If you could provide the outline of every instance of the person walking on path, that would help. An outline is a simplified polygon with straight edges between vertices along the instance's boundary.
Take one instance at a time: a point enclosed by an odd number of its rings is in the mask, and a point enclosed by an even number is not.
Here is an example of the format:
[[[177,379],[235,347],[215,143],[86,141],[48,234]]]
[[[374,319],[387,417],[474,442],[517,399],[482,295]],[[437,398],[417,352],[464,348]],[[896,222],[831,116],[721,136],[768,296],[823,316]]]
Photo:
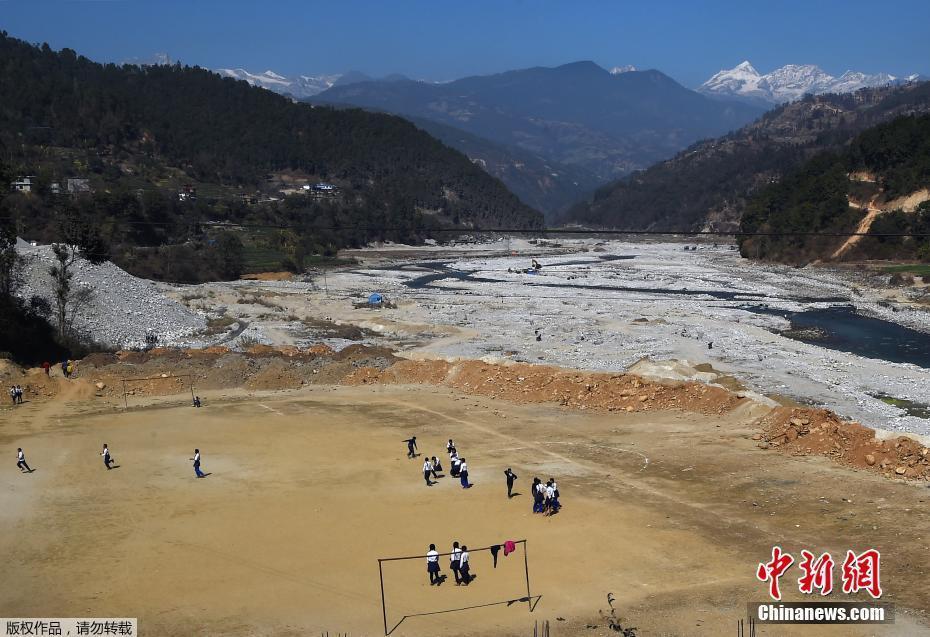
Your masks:
[[[23,396],[24,390],[20,385],[16,385],[15,389],[16,393],[16,404],[23,404]]]
[[[18,458],[17,467],[23,472],[31,473],[33,471],[26,462],[24,454],[22,448],[18,448],[18,452],[17,457]]]
[[[462,551],[459,546],[459,542],[455,541],[452,546],[452,550],[450,554],[450,570],[452,570],[455,580],[457,586],[461,585],[460,564],[460,559]]]
[[[439,559],[439,555],[435,548],[435,544],[430,544],[428,553],[427,554],[427,568],[430,580],[430,585],[440,585],[441,581]]]
[[[515,481],[518,477],[512,470],[509,466],[504,472],[506,477],[507,485],[507,494],[508,498],[512,498],[512,491],[513,485]]]
[[[427,486],[432,486],[433,484],[430,479],[430,477],[432,470],[432,466],[431,462],[428,457],[424,462],[423,469],[423,473],[425,481]]]
[[[417,454],[416,453],[417,445],[415,436],[411,437],[411,438],[404,441],[407,445],[408,449],[407,458],[415,458]]]
[[[193,461],[193,467],[197,478],[202,478],[206,475],[200,470],[201,464],[201,458],[199,449],[195,449],[194,457],[189,459]]]
[[[110,452],[106,443],[103,444],[103,449],[100,455],[103,457],[103,461],[105,465],[107,470],[113,469],[110,465],[112,461],[111,458]]]
[[[466,489],[472,486],[468,480],[468,470],[465,458],[462,458],[460,463],[459,470],[459,475],[462,487],[462,488]]]
[[[466,587],[471,580],[470,569],[470,558],[467,547],[463,545],[461,554],[460,555],[460,570],[462,582]]]

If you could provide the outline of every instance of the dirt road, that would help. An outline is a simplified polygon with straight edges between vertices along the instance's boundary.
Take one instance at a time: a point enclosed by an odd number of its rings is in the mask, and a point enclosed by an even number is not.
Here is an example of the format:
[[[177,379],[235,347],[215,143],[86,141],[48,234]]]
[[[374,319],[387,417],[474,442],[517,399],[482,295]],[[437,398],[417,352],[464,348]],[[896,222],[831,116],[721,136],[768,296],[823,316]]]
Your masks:
[[[898,605],[896,625],[860,629],[774,626],[759,635],[923,635],[930,599],[925,558],[930,530],[926,487],[895,483],[814,457],[795,458],[756,449],[745,413],[705,416],[673,411],[653,413],[592,413],[543,404],[517,405],[437,387],[318,387],[291,392],[206,394],[204,409],[164,405],[120,411],[81,402],[32,403],[3,413],[0,443],[10,461],[0,473],[0,553],[5,557],[0,606],[2,616],[139,616],[144,635],[310,635],[325,631],[377,636],[383,631],[377,557],[423,554],[431,541],[447,552],[454,539],[474,547],[527,537],[534,613],[524,603],[498,604],[527,595],[521,554],[502,557],[495,569],[487,552],[473,554],[473,585],[430,587],[423,561],[392,563],[385,568],[388,619],[394,635],[528,635],[535,620],[551,620],[554,635],[607,635],[600,611],[613,592],[622,617],[642,635],[729,635],[750,601],[765,601],[765,587],[753,574],[775,543],[796,555],[804,548],[838,554],[873,547],[881,549],[885,599]],[[465,491],[450,476],[427,488],[420,472],[422,458],[407,460],[402,440],[416,434],[424,453],[439,456],[451,436],[468,462],[475,487]],[[528,488],[533,476],[557,478],[565,509],[551,519],[532,514]],[[23,447],[36,472],[21,476],[11,461],[16,447]],[[188,460],[196,446],[202,450],[207,479],[196,480]],[[507,500],[502,471],[510,465],[518,475],[517,497]],[[107,473],[97,453],[106,441],[119,467]],[[789,600],[798,598],[794,570],[781,581]],[[427,613],[470,607],[460,612]]]

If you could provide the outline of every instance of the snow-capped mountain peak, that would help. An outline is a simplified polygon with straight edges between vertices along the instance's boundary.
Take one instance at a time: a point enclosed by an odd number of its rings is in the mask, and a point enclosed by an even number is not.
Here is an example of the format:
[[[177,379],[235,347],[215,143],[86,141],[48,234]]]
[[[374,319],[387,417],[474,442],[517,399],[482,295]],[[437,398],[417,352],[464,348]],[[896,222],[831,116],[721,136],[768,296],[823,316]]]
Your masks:
[[[246,81],[250,84],[300,99],[315,95],[331,87],[342,76],[338,75],[326,75],[314,76],[302,75],[295,78],[289,78],[271,70],[267,70],[259,74],[255,74],[240,68],[234,69],[217,69],[218,73],[224,76]]]
[[[745,60],[732,69],[731,72],[735,71],[738,72],[755,76],[758,76],[759,74],[749,61]]]
[[[797,99],[808,93],[843,93],[850,92],[866,87],[879,86],[898,81],[895,76],[885,73],[869,74],[848,70],[838,78],[834,77],[815,65],[803,65],[789,64],[761,76],[747,60],[731,69],[721,70],[699,87],[697,91],[710,95],[753,99],[774,103],[780,103]]]
[[[749,61],[744,61],[732,69],[720,71],[704,83],[698,90],[702,92],[721,95],[737,95],[763,98],[763,91],[758,87],[763,78],[756,70]]]
[[[629,65],[615,66],[609,70],[612,75],[616,75],[624,73],[637,71],[637,69],[634,65],[628,64]]]

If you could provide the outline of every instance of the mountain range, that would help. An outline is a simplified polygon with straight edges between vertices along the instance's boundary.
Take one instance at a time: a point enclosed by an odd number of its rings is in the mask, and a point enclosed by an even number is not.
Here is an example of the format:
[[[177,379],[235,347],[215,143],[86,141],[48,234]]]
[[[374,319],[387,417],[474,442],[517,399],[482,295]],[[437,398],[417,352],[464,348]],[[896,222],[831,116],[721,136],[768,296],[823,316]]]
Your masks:
[[[718,138],[700,141],[669,159],[598,189],[593,197],[574,206],[560,221],[586,225],[628,229],[689,231],[694,230],[737,231],[749,200],[762,188],[777,181],[818,153],[843,149],[857,134],[901,116],[930,113],[930,82],[911,82],[906,84],[861,89],[853,94],[808,95],[801,99],[774,108],[757,120],[739,130]]]
[[[834,77],[815,65],[786,65],[766,74],[760,74],[748,60],[731,69],[721,70],[696,89],[700,92],[709,96],[740,99],[765,104],[778,104],[795,100],[806,94],[849,93],[863,88],[881,86],[921,79],[917,74],[902,79],[888,73],[869,74],[848,70],[839,77]]]
[[[667,158],[698,139],[718,135],[750,122],[763,112],[762,108],[737,101],[712,99],[686,88],[659,71],[616,69],[613,73],[588,60],[555,67],[537,67],[490,75],[469,77],[441,84],[402,80],[392,82],[374,81],[334,86],[311,98],[312,103],[355,106],[438,122],[459,129],[505,148],[512,148],[582,172],[601,183]],[[542,208],[551,212],[558,207],[552,201]],[[496,175],[513,187],[505,174]]]
[[[305,99],[316,95],[334,86],[373,81],[390,82],[410,79],[400,74],[392,74],[379,78],[375,78],[358,71],[352,71],[342,74],[314,75],[300,75],[293,77],[286,77],[271,70],[267,70],[261,73],[253,73],[241,68],[224,68],[215,70],[222,76],[245,81],[251,85],[267,89],[283,95],[298,99]]]

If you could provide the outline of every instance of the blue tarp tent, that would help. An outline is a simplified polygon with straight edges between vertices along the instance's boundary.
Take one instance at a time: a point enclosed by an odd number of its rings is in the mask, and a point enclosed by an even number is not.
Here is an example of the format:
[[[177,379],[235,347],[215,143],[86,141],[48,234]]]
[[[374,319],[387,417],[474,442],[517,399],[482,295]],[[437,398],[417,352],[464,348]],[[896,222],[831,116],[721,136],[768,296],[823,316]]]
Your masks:
[[[372,293],[368,298],[368,303],[371,305],[378,305],[382,304],[384,300],[382,295],[379,293]]]

